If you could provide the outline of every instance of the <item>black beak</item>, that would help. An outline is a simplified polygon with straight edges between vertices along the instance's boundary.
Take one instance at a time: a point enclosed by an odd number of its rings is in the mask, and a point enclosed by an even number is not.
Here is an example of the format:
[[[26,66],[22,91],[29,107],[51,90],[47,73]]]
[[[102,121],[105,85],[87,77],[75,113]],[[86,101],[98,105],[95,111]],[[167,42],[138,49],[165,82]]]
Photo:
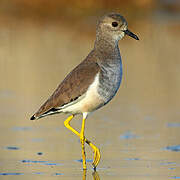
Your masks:
[[[124,30],[124,33],[129,36],[137,40],[139,40],[138,36],[137,36],[133,33],[127,29],[128,30]]]

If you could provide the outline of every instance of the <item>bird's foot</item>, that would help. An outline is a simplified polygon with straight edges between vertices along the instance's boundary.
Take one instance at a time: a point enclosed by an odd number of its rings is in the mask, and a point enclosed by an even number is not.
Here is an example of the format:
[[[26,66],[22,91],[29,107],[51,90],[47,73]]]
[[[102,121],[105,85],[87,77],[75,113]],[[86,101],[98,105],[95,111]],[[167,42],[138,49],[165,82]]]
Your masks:
[[[93,149],[94,157],[92,165],[93,165],[94,169],[95,171],[96,169],[96,168],[99,163],[101,157],[99,148],[98,148],[88,140],[86,139],[85,138],[85,142]]]
[[[93,154],[94,152],[94,159],[92,164],[94,168],[95,172],[96,170],[96,168],[99,163],[101,157],[100,152],[100,151],[95,145],[93,149],[94,150]]]

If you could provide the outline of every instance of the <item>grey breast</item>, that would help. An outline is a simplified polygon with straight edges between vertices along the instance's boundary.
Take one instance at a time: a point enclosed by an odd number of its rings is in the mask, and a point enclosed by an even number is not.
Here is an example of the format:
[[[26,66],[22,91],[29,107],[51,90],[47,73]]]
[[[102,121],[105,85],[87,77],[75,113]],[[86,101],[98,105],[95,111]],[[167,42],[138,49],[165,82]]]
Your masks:
[[[122,78],[122,63],[120,55],[120,53],[118,57],[116,55],[116,59],[108,61],[108,60],[100,64],[101,69],[100,73],[99,82],[98,92],[103,99],[106,105],[112,98],[113,98],[119,88]]]

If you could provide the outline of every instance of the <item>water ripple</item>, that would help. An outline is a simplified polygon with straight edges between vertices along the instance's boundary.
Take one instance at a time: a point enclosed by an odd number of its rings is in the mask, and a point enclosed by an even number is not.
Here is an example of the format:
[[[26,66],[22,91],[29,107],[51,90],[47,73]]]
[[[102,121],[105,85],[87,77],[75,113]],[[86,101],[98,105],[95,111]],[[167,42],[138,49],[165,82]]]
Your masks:
[[[20,162],[24,163],[35,164],[47,165],[52,166],[59,166],[63,164],[59,163],[46,161],[32,160],[23,160]]]
[[[129,131],[126,132],[119,137],[122,139],[135,139],[140,137],[136,135]]]
[[[19,150],[21,148],[14,146],[8,146],[4,148],[7,148],[5,149],[12,150]]]
[[[0,175],[5,175],[3,176],[8,175],[24,175],[24,173],[0,173]]]
[[[162,149],[166,150],[178,152],[180,151],[180,145],[174,145],[172,146],[168,146]]]

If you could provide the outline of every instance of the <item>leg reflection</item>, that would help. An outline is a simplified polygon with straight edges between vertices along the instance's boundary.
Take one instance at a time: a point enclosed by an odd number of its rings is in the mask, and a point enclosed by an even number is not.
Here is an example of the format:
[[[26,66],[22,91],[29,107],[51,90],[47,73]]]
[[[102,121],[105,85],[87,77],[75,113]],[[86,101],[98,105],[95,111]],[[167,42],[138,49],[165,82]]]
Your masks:
[[[92,173],[93,179],[94,180],[100,180],[100,177],[97,171],[95,171]],[[83,170],[83,180],[87,180],[86,179],[87,170]]]
[[[94,180],[100,180],[100,177],[97,171],[94,171],[92,174]]]
[[[86,180],[86,176],[87,170],[85,168],[83,171],[83,180]]]

